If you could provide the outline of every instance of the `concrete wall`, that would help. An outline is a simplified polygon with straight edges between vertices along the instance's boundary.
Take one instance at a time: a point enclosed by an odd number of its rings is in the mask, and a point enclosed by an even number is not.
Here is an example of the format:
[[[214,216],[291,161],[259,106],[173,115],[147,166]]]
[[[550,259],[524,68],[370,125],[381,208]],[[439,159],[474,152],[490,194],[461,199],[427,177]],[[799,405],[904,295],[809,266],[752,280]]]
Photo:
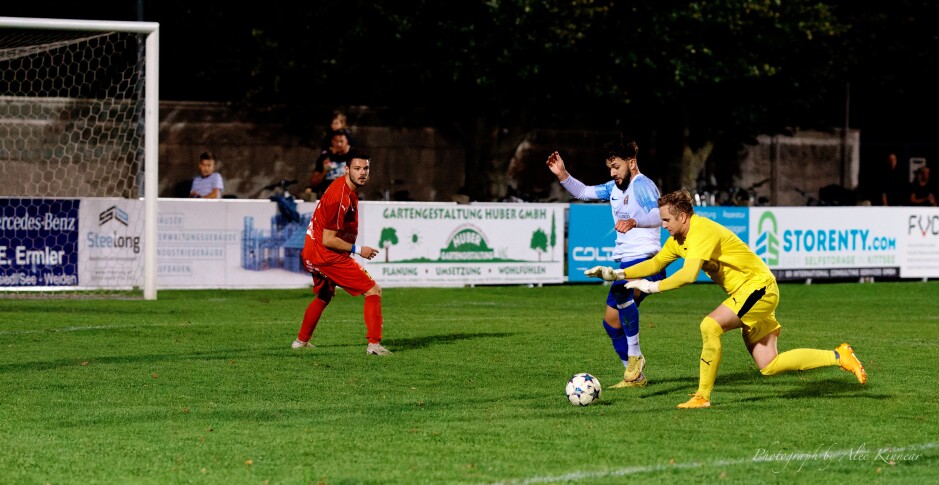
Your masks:
[[[189,180],[195,175],[199,153],[206,150],[214,151],[226,185],[226,194],[240,198],[265,198],[271,194],[263,187],[283,179],[296,179],[300,182],[289,189],[298,197],[306,185],[319,151],[319,144],[326,126],[316,127],[308,137],[294,134],[285,125],[254,123],[238,118],[233,110],[222,104],[162,102],[160,117],[160,197],[188,196]],[[372,154],[372,176],[363,198],[369,200],[392,200],[405,193],[414,201],[451,201],[465,183],[464,151],[457,141],[449,139],[430,127],[404,128],[371,125],[360,122],[352,124],[353,144],[367,148]],[[839,133],[801,131],[789,136],[760,136],[756,146],[747,147],[737,183],[738,187],[748,187],[764,179],[771,179],[754,191],[774,205],[790,206],[805,205],[807,200],[799,190],[817,199],[821,188],[846,181],[846,187],[855,188],[858,182],[859,152],[859,131],[850,130],[847,137],[847,163],[842,167],[842,138]],[[537,130],[520,139],[515,153],[507,155],[505,174],[493,175],[493,194],[502,194],[511,189],[529,200],[556,201],[569,199],[543,164],[547,154],[560,149],[571,172],[587,183],[600,183],[608,179],[600,149],[611,133],[570,130]]]
[[[225,179],[225,194],[243,198],[267,197],[271,192],[262,189],[274,181],[295,179],[300,182],[288,189],[298,196],[307,185],[314,163],[320,152],[319,145],[326,127],[320,126],[307,136],[294,134],[282,124],[267,124],[253,123],[241,119],[227,106],[219,104],[163,102],[160,109],[160,197],[188,196],[189,181],[196,175],[199,154],[207,150],[216,153],[217,169]],[[353,145],[368,148],[372,157],[372,174],[362,198],[373,200],[390,199],[395,192],[407,191],[414,200],[449,201],[463,184],[463,152],[461,147],[439,135],[432,128],[400,128],[360,125],[352,125]]]
[[[859,176],[860,131],[851,129],[843,140],[840,133],[826,133],[814,131],[798,131],[790,136],[758,136],[757,145],[748,147],[746,158],[741,163],[739,187],[748,187],[763,180],[770,179],[755,190],[757,194],[767,197],[769,205],[792,206],[806,205],[810,197],[819,198],[821,188],[832,185],[843,185],[849,189],[857,189]],[[845,150],[845,163],[841,163],[843,146]]]

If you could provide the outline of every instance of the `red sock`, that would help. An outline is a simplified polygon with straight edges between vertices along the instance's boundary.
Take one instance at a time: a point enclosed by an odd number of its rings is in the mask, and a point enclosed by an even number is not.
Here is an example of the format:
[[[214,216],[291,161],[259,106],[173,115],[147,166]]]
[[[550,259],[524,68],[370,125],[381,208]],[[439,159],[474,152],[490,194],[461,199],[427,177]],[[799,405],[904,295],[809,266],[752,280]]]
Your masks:
[[[309,341],[322,314],[327,305],[328,304],[319,298],[315,298],[308,306],[305,312],[300,330],[298,334],[298,340],[305,342]]]
[[[364,310],[364,318],[367,330],[366,336],[369,343],[380,343],[382,336],[382,329],[383,321],[382,316],[381,295],[369,295],[365,297]]]

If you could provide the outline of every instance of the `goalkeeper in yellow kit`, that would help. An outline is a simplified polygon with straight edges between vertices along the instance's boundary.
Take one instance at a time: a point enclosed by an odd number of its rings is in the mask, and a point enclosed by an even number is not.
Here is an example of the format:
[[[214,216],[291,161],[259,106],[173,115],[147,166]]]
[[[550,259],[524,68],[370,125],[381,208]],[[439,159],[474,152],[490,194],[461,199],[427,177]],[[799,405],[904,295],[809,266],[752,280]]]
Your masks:
[[[740,327],[745,344],[763,375],[773,375],[788,371],[805,370],[826,366],[838,366],[854,374],[860,383],[866,383],[867,377],[863,366],[847,343],[843,343],[834,350],[796,349],[781,353],[776,349],[780,326],[774,314],[779,302],[779,290],[774,276],[764,262],[734,233],[718,223],[694,214],[691,196],[686,190],[668,193],[658,199],[662,224],[671,236],[653,258],[625,269],[598,266],[585,271],[585,275],[610,281],[628,279],[626,286],[650,294],[679,288],[695,281],[701,269],[730,296],[702,320],[700,327],[703,344],[699,365],[700,373],[698,389],[690,400],[677,406],[681,408],[702,408],[710,406],[710,399],[722,355],[721,334]],[[685,258],[683,267],[663,280],[654,282],[638,278],[657,273],[678,258]]]

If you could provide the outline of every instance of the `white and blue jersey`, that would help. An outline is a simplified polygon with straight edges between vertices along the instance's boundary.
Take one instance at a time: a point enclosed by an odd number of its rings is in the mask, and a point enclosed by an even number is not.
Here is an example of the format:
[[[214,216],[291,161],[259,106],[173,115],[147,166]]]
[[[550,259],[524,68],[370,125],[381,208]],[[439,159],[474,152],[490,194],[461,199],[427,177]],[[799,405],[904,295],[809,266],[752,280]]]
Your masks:
[[[615,181],[611,180],[605,184],[588,186],[571,176],[564,180],[561,184],[572,196],[580,200],[590,201],[605,200],[610,201],[614,226],[617,221],[629,219],[636,220],[637,226],[625,233],[616,232],[615,246],[612,257],[616,262],[624,262],[641,259],[646,259],[656,254],[661,248],[660,232],[661,222],[658,205],[659,191],[654,182],[641,173],[632,178],[627,188],[623,190],[617,187]]]

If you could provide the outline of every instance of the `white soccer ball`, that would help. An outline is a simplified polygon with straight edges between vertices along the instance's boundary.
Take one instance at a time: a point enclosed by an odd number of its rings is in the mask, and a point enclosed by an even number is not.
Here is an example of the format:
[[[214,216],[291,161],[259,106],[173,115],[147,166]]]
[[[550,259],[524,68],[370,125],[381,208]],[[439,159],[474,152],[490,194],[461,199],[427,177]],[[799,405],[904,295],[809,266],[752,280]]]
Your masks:
[[[588,405],[595,401],[600,399],[602,389],[599,380],[595,377],[588,373],[578,373],[571,377],[567,383],[566,388],[566,394],[570,403],[573,405],[584,406]]]

